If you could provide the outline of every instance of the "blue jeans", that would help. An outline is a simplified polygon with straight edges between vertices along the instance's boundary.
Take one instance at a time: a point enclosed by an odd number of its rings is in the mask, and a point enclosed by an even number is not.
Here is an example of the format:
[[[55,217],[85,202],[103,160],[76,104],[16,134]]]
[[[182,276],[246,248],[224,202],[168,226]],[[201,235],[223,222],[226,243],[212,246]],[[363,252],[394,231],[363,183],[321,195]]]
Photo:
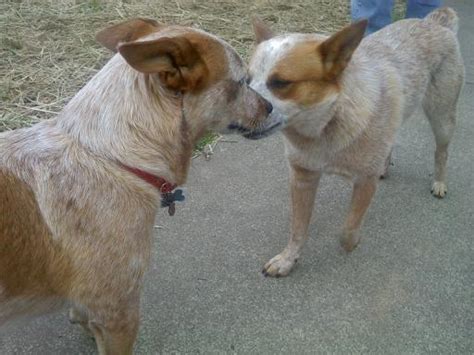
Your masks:
[[[360,19],[365,18],[369,21],[366,34],[372,33],[391,23],[391,13],[393,6],[393,0],[351,0],[351,16],[354,21]],[[424,18],[427,14],[441,5],[442,0],[407,0],[407,5],[406,18]]]

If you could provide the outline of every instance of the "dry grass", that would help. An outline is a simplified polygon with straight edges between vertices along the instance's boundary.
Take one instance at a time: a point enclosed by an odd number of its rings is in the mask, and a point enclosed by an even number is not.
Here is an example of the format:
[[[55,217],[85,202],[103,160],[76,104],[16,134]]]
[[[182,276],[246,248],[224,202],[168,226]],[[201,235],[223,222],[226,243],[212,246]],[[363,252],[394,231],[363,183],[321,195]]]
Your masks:
[[[54,116],[64,105],[101,67],[111,55],[94,41],[94,33],[110,24],[138,16],[154,18],[163,23],[195,26],[221,36],[232,44],[242,56],[247,57],[254,42],[250,24],[250,17],[256,14],[274,25],[274,29],[282,31],[329,32],[346,24],[349,19],[349,0],[305,0],[289,2],[285,0],[226,0],[222,1],[150,0],[123,0],[119,1],[105,0],[0,0],[0,131],[22,127]]]

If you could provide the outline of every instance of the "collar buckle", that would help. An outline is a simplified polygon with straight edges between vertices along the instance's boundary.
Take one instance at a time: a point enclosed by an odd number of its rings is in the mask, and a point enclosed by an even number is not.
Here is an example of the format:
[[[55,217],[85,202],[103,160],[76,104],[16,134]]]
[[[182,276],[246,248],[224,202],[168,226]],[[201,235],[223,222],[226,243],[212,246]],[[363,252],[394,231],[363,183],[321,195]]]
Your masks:
[[[157,188],[160,193],[161,197],[161,207],[168,208],[168,212],[171,217],[175,214],[175,201],[184,201],[185,198],[181,189],[176,189],[177,185],[171,183],[163,178],[156,176],[145,171],[122,164],[120,164],[124,169],[140,178],[141,179],[146,182]]]

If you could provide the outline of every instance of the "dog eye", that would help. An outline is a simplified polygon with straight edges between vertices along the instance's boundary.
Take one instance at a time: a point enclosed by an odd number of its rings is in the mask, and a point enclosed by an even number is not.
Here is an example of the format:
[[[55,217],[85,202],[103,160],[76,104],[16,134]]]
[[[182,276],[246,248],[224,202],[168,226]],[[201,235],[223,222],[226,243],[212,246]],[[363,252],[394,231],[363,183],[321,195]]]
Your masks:
[[[250,84],[252,80],[252,76],[250,75],[249,75],[245,78],[245,82],[248,86]]]
[[[272,78],[274,79],[269,80],[267,84],[268,87],[272,89],[282,89],[288,87],[292,82],[290,81],[277,78]]]

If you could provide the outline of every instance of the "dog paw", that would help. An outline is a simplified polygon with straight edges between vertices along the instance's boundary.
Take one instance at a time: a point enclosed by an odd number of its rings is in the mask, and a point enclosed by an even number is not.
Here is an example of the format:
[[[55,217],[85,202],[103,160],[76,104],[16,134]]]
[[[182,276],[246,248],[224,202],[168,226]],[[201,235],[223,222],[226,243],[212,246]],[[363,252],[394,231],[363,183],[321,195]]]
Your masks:
[[[70,308],[68,317],[71,324],[79,324],[86,335],[90,337],[94,338],[93,332],[91,330],[88,325],[88,318],[86,314],[84,312],[80,311],[74,307]]]
[[[340,240],[340,244],[345,251],[349,253],[353,251],[358,245],[360,241],[360,237],[358,233],[350,232],[344,232],[341,237]]]
[[[381,179],[386,179],[388,177],[389,173],[389,167],[394,164],[391,161],[391,157],[392,153],[390,153],[385,162],[384,169],[383,173],[378,177]]]
[[[447,187],[445,183],[444,182],[436,181],[435,181],[432,186],[431,192],[435,197],[439,198],[443,198],[447,193]]]
[[[297,258],[290,256],[287,253],[283,252],[275,256],[270,261],[266,263],[262,271],[262,273],[265,277],[270,276],[275,277],[279,277],[288,275],[292,268],[295,264],[297,262]]]

